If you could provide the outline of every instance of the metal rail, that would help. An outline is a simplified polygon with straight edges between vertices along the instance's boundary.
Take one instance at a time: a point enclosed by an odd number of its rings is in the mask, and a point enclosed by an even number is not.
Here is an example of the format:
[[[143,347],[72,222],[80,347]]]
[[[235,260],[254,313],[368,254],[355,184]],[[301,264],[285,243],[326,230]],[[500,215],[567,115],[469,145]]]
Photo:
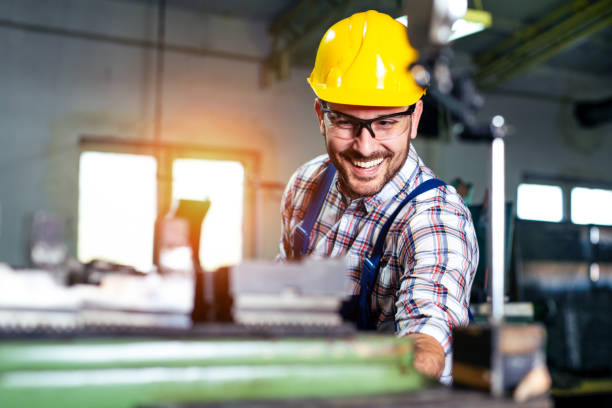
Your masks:
[[[316,397],[352,396],[402,392],[421,388],[430,382],[412,368],[413,349],[411,339],[377,335],[338,338],[232,339],[190,340],[170,339],[164,340],[156,339],[132,340],[120,339],[64,341],[27,341],[4,343],[0,349],[0,407],[44,406],[79,407],[132,407],[147,404],[175,404],[200,402]]]
[[[95,41],[114,44],[124,46],[149,49],[154,49],[158,48],[158,42],[135,38],[111,35],[90,32],[49,26],[15,21],[8,19],[0,18],[0,27],[30,32],[84,40]],[[164,46],[164,51],[203,57],[210,57],[241,61],[259,64],[263,62],[265,58],[243,54],[213,50],[201,47],[197,47],[179,44],[166,43]]]
[[[269,31],[274,38],[272,51],[266,59],[264,67],[263,87],[269,83],[268,77],[271,72],[275,73],[278,79],[285,79],[289,74],[291,54],[308,38],[314,33],[323,32],[344,13],[350,7],[354,0],[329,0],[325,2],[315,3],[309,1],[301,0],[285,13],[276,19],[270,26]]]
[[[551,13],[535,23],[519,31],[514,35],[475,60],[479,68],[476,78],[480,86],[487,88],[493,87],[513,76],[552,57],[584,38],[612,25],[612,0],[589,1],[585,0],[577,0]]]

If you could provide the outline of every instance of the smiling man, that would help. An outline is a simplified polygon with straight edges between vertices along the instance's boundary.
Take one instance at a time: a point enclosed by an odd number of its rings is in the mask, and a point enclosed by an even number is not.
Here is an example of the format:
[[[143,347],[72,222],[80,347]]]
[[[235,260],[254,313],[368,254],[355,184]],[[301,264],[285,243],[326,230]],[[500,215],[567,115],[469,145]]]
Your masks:
[[[421,98],[426,91],[416,85],[407,68],[418,56],[409,43],[404,26],[385,14],[370,11],[356,14],[333,25],[325,34],[319,46],[314,69],[308,81],[316,95],[314,107],[327,152],[300,167],[290,179],[282,200],[282,231],[279,260],[294,260],[305,256],[328,257],[346,256],[354,294],[356,319],[360,328],[412,336],[415,346],[414,366],[417,370],[444,383],[451,382],[451,329],[468,323],[469,294],[478,260],[478,248],[470,213],[455,190],[436,179],[432,171],[425,166],[410,142],[416,137],[423,106]]]

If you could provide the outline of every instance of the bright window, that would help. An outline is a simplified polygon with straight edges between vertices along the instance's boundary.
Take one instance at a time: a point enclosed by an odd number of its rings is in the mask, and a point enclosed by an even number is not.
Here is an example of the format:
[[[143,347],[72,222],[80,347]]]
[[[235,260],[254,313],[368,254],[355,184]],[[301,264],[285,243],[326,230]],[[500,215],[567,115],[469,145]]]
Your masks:
[[[571,221],[576,224],[612,225],[612,190],[596,189],[578,187],[571,189]]]
[[[563,218],[563,193],[561,187],[549,185],[531,184],[519,184],[517,194],[517,216],[522,219],[531,220],[555,222],[560,222]]]
[[[221,266],[235,264],[241,261],[242,255],[243,198],[244,194],[244,167],[240,162],[193,159],[176,159],[173,164],[173,187],[172,197],[173,201],[181,199],[198,200],[211,200],[211,206],[203,222],[201,235],[200,250],[200,259],[205,270],[213,270]]]
[[[96,152],[83,152],[80,158],[78,238],[78,256],[81,261],[87,262],[95,258],[130,265],[144,271],[152,270],[154,226],[157,206],[156,161],[152,156]]]

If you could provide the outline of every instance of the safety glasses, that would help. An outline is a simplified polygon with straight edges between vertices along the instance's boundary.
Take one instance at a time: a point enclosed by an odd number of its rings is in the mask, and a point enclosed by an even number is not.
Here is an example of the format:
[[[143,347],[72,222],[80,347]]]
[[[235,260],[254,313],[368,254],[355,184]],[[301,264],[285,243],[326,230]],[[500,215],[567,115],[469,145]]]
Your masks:
[[[415,105],[410,105],[406,111],[385,115],[369,119],[364,119],[334,110],[322,104],[321,108],[323,113],[326,115],[331,125],[331,131],[333,136],[343,139],[351,139],[357,137],[361,132],[365,127],[374,139],[381,140],[388,140],[400,135],[405,128],[410,115],[414,112]]]

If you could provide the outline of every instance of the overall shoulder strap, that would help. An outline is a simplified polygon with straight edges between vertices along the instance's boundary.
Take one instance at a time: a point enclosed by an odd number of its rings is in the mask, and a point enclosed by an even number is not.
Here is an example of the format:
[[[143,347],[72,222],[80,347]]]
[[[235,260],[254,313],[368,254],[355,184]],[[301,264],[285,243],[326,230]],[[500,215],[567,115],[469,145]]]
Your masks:
[[[387,234],[396,217],[406,204],[424,192],[446,185],[442,180],[436,179],[429,179],[418,186],[402,201],[383,226],[378,236],[374,247],[370,257],[366,258],[364,261],[360,283],[358,327],[361,329],[375,329],[375,325],[370,317],[371,313],[370,303],[373,286],[377,279],[379,262],[383,252]]]
[[[336,171],[335,167],[331,161],[325,170],[318,184],[317,184],[312,198],[307,205],[305,217],[302,221],[296,228],[293,239],[293,251],[294,257],[298,259],[304,256],[307,251],[311,233],[315,221],[323,205]]]

